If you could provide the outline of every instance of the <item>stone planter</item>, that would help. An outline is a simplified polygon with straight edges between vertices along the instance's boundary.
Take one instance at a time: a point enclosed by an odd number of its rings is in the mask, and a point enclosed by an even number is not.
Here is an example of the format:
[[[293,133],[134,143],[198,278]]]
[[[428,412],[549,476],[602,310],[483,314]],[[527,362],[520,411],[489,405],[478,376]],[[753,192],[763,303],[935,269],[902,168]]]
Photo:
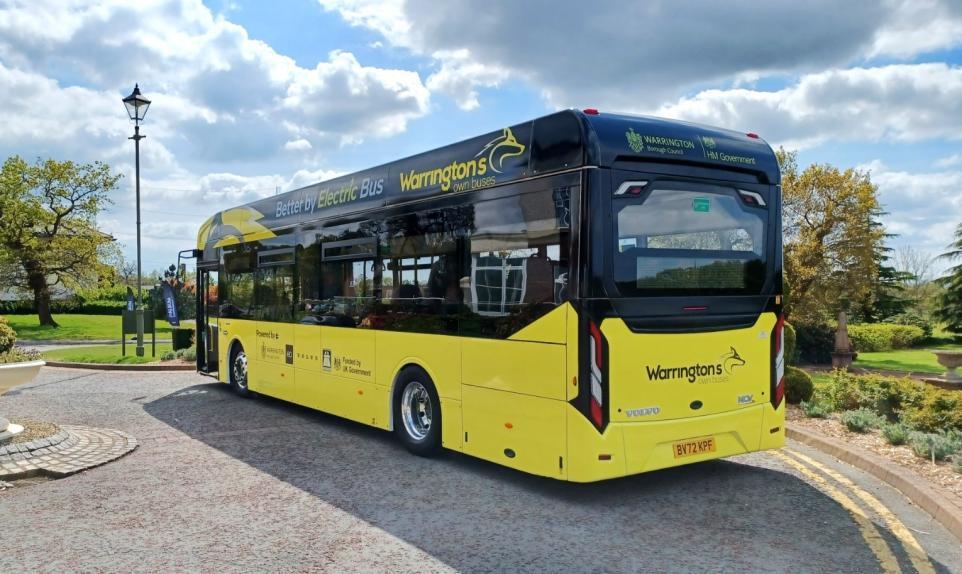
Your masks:
[[[962,351],[954,350],[933,350],[940,365],[944,366],[947,370],[944,376],[945,381],[958,384],[962,384],[962,378],[956,369],[962,365]]]
[[[0,364],[0,395],[2,395],[12,388],[19,385],[29,382],[35,378],[39,372],[40,368],[45,365],[45,361],[41,360],[6,364]]]
[[[43,360],[5,364],[0,364],[0,395],[2,395],[12,388],[19,385],[29,382],[35,378],[39,372],[40,368],[46,364]],[[11,423],[0,414],[0,444],[17,434],[23,431],[23,427]]]

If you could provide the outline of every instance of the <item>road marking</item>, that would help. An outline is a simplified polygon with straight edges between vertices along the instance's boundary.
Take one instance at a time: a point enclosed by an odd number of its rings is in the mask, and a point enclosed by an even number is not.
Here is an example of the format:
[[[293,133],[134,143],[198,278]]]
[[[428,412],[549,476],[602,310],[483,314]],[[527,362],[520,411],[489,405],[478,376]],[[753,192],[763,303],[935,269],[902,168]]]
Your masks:
[[[794,459],[777,451],[772,451],[771,454],[791,466],[816,483],[832,498],[850,513],[855,521],[864,540],[877,559],[883,572],[894,574],[902,574],[897,559],[877,529],[862,509],[857,505],[848,496],[832,485],[821,476]]]
[[[866,503],[873,510],[879,515],[893,534],[902,544],[916,570],[921,574],[935,574],[935,570],[928,558],[927,554],[906,526],[885,506],[875,497],[858,486],[846,477],[803,454],[792,449],[784,449],[791,455],[819,470],[847,488]]]

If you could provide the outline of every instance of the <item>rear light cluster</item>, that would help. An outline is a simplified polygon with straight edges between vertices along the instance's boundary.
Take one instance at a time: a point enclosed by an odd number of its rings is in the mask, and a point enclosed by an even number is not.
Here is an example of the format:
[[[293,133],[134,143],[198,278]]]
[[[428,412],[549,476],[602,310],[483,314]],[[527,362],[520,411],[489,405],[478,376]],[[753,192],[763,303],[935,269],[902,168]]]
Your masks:
[[[772,406],[777,409],[783,399],[785,390],[784,369],[784,316],[780,314],[772,334],[771,394],[770,395]]]
[[[589,322],[589,348],[590,382],[589,410],[591,419],[600,430],[604,425],[603,409],[604,405],[603,379],[604,365],[602,335],[594,322]]]

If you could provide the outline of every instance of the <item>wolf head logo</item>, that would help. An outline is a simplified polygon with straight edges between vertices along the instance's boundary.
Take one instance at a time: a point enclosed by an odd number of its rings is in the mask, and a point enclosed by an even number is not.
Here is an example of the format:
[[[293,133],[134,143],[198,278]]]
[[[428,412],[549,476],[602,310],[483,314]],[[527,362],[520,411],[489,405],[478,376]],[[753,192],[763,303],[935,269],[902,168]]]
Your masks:
[[[725,373],[731,374],[734,368],[746,365],[746,360],[741,358],[737,351],[734,347],[730,347],[730,353],[723,356],[723,365]]]
[[[504,128],[502,135],[488,142],[475,157],[481,157],[487,155],[488,165],[494,172],[501,173],[504,160],[510,157],[520,156],[525,152],[526,146],[518,142],[510,128]]]

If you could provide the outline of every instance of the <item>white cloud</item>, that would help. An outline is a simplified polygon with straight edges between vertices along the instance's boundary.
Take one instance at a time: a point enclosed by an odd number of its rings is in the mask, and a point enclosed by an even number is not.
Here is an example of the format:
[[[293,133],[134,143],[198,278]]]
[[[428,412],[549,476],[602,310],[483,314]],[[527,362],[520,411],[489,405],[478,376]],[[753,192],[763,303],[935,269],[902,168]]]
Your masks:
[[[872,46],[868,52],[868,56],[891,56],[899,58],[908,59],[920,54],[953,48],[962,44],[962,4],[955,0],[889,0],[889,5],[893,6],[893,12],[886,24],[877,33]]]
[[[119,95],[126,95],[137,78],[148,80],[140,87],[154,102],[148,121],[153,139],[172,146],[171,139],[190,145],[185,157],[209,161],[267,159],[283,150],[286,142],[304,138],[317,150],[374,137],[385,137],[405,131],[407,122],[428,113],[430,94],[416,72],[363,66],[351,53],[336,51],[313,68],[304,68],[263,42],[250,38],[244,28],[210,12],[200,0],[176,0],[131,4],[114,1],[91,5],[87,3],[39,0],[0,7],[0,61],[8,74],[22,74],[43,79],[65,75],[85,87],[64,86],[59,94],[56,82],[45,91],[67,111],[46,121],[35,109],[23,117],[34,121],[37,132],[55,122],[67,135],[90,107],[77,100],[93,92],[109,126],[117,114]],[[10,93],[10,80],[0,79],[0,91]],[[21,100],[20,105],[38,106],[37,100]]]
[[[962,196],[959,192],[962,181],[962,171],[942,171],[915,173],[891,170],[881,162],[875,161],[865,166],[870,168],[872,181],[878,186],[880,200],[887,213],[884,220],[887,231],[898,234],[893,243],[897,245],[909,244],[925,252],[941,253],[952,240],[956,226],[962,222]]]
[[[492,78],[518,77],[532,83],[555,107],[596,107],[621,110],[656,106],[709,84],[737,80],[742,82],[767,76],[810,72],[828,67],[841,67],[873,57],[888,56],[903,58],[962,44],[962,10],[956,0],[889,0],[847,3],[843,10],[833,0],[812,0],[806,3],[694,0],[683,3],[598,1],[589,6],[572,0],[555,2],[546,10],[544,4],[494,0],[450,0],[441,6],[431,0],[394,0],[385,3],[374,0],[317,0],[325,9],[338,11],[348,23],[378,32],[391,44],[438,60],[440,70],[432,88],[449,94],[465,109],[478,105],[474,87],[498,85]]]
[[[935,166],[941,168],[945,168],[957,166],[962,166],[962,153],[957,153],[939,159],[935,162]]]
[[[450,51],[438,51],[431,56],[440,63],[440,69],[429,77],[426,84],[428,89],[445,93],[454,98],[457,104],[461,109],[470,110],[477,108],[479,104],[477,87],[492,88],[498,88],[503,81],[507,80],[510,74],[508,70],[494,66],[488,66],[472,60],[467,49]]]
[[[284,144],[284,149],[290,151],[304,151],[312,149],[311,143],[307,140],[303,138],[298,139],[289,141]]]
[[[735,126],[760,133],[770,142],[793,148],[811,147],[831,140],[866,141],[890,140],[912,142],[933,138],[962,139],[962,68],[939,63],[836,70],[803,76],[794,84],[784,89],[770,92],[744,89],[706,90],[655,110],[658,115],[723,126]]]

